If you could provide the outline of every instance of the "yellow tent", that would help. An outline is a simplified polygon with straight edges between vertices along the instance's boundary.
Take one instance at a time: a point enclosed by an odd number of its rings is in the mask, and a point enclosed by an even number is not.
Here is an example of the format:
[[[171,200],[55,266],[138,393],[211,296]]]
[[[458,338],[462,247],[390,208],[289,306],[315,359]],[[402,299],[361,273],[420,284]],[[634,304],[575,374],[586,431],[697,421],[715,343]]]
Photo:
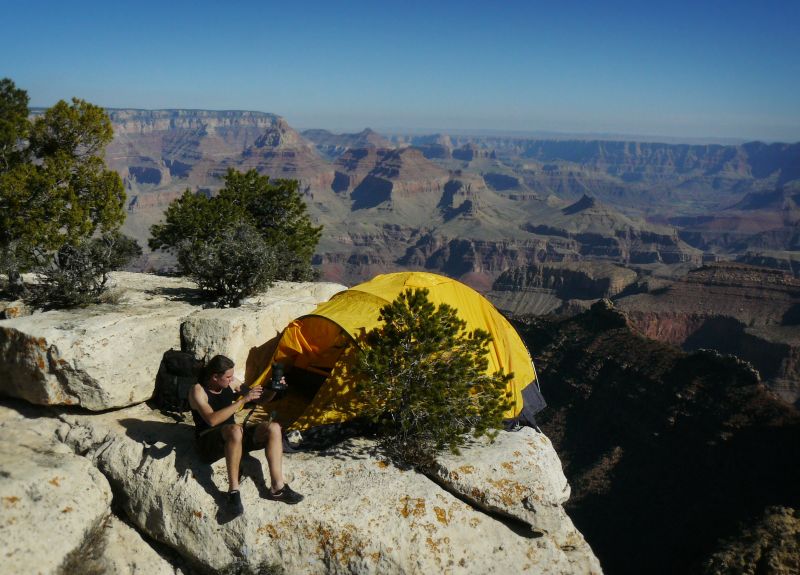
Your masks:
[[[407,289],[428,288],[428,299],[436,305],[446,303],[456,309],[460,318],[466,322],[468,330],[482,329],[490,333],[493,341],[490,346],[488,372],[502,371],[515,374],[508,387],[512,394],[513,406],[506,414],[506,419],[516,419],[533,425],[536,399],[540,398],[535,370],[528,352],[514,327],[478,292],[451,278],[424,272],[401,272],[380,275],[367,282],[335,295],[329,301],[319,305],[313,313],[296,319],[284,330],[269,366],[255,381],[253,385],[261,385],[271,374],[272,364],[278,362],[286,366],[289,391],[283,399],[270,403],[268,407],[278,412],[284,425],[301,430],[320,425],[345,422],[359,415],[359,407],[348,370],[360,338],[379,324],[379,310]]]

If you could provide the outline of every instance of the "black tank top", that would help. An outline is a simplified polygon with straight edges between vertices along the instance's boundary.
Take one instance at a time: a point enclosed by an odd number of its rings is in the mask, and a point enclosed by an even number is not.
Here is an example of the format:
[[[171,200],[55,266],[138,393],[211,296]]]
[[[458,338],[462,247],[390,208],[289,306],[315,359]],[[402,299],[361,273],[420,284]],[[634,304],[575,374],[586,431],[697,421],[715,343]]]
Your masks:
[[[215,412],[231,405],[234,401],[236,395],[230,387],[226,387],[218,394],[210,392],[206,386],[202,388],[206,391],[208,398],[208,403]],[[198,437],[203,431],[212,428],[195,409],[191,410],[195,426],[195,433]],[[232,415],[220,425],[230,424],[235,423],[234,415]]]

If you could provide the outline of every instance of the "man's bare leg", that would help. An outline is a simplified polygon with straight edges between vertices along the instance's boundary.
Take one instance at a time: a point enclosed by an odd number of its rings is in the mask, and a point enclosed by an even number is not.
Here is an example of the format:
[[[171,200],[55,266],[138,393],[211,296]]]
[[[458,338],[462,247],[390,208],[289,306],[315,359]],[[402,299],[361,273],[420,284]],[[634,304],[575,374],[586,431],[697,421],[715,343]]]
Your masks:
[[[242,454],[242,445],[243,431],[241,426],[232,424],[223,427],[221,432],[225,442],[225,456],[229,485],[229,491],[237,491],[239,488],[239,470]]]
[[[271,485],[267,498],[289,504],[296,504],[302,501],[304,497],[290,488],[286,482],[282,472],[283,454],[283,440],[281,426],[276,422],[263,423],[256,429],[256,442],[266,442],[265,451],[270,473]]]
[[[266,442],[265,453],[268,464],[270,474],[271,486],[273,492],[279,491],[283,488],[285,481],[282,471],[283,448],[281,427],[278,423],[274,421],[268,424],[262,424],[257,431],[257,435],[256,440]]]

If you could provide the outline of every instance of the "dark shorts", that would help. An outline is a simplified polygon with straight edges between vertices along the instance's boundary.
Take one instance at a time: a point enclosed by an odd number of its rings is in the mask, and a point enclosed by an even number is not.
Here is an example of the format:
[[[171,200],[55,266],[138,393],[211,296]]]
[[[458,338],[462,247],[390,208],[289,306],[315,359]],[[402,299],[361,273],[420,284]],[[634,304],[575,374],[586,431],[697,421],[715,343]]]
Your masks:
[[[213,428],[196,438],[196,447],[202,459],[206,462],[211,463],[224,457],[224,452],[225,442],[222,433],[223,424]],[[258,426],[254,425],[244,427],[243,444],[243,451],[248,452],[264,448],[266,443],[257,444],[255,440],[255,432]]]

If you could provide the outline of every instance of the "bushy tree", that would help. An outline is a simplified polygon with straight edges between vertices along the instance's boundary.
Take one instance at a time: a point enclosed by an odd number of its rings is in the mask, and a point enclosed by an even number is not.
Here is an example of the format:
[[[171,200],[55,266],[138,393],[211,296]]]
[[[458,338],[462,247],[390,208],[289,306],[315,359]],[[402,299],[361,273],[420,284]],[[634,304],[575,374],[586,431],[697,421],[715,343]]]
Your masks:
[[[40,265],[49,265],[51,257],[67,246],[77,249],[93,237],[115,233],[124,221],[124,188],[117,173],[105,168],[102,156],[105,147],[113,137],[112,123],[103,109],[79,99],[73,99],[71,104],[61,101],[31,121],[28,117],[27,96],[24,90],[17,89],[11,80],[3,79],[0,83],[0,264],[13,286],[20,286],[20,273]]]
[[[150,248],[171,250],[176,253],[180,272],[189,276],[222,305],[236,305],[245,297],[265,288],[278,278],[297,281],[310,279],[314,276],[311,260],[323,227],[313,225],[306,211],[306,207],[298,191],[298,182],[293,180],[271,180],[254,170],[242,173],[229,168],[225,178],[225,185],[215,197],[209,197],[187,191],[168,206],[162,223],[151,226]],[[232,245],[248,252],[235,254]]]
[[[424,466],[430,463],[441,450],[448,449],[455,452],[466,442],[466,434],[494,436],[510,403],[507,384],[514,374],[487,373],[490,335],[482,330],[467,331],[465,322],[458,317],[456,309],[446,304],[437,307],[428,300],[428,289],[406,290],[395,301],[381,308],[379,319],[384,323],[366,334],[353,368],[357,381],[357,392],[364,406],[364,413],[381,427],[381,444],[389,455],[412,465]]]

